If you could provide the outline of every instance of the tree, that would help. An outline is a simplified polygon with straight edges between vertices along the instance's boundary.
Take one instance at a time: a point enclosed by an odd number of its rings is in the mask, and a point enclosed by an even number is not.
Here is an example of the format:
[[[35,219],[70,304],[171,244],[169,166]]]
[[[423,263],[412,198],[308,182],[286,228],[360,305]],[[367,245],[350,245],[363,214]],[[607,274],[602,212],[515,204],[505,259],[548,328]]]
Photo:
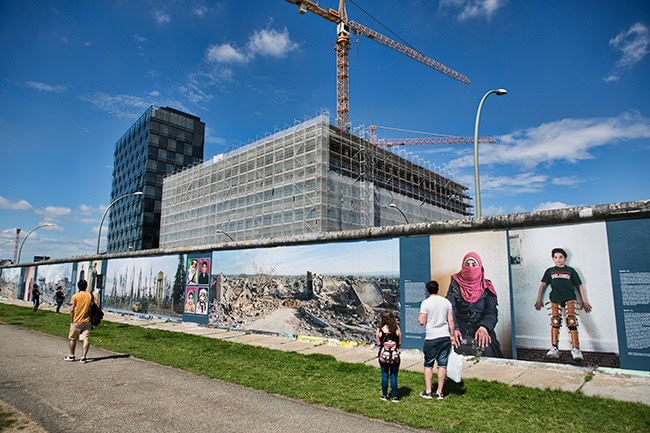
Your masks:
[[[183,310],[184,302],[184,296],[186,276],[185,263],[183,254],[179,254],[178,258],[179,258],[177,269],[175,276],[173,285],[172,298],[172,310],[177,313],[182,314]]]

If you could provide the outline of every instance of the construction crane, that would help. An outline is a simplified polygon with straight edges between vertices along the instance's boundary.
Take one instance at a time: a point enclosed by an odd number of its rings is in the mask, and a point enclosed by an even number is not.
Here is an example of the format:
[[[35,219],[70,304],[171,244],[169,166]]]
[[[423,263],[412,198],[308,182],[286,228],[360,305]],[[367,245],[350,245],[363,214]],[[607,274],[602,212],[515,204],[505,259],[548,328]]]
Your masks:
[[[337,59],[336,65],[337,77],[337,114],[336,123],[339,128],[349,131],[351,127],[349,109],[349,72],[348,51],[350,47],[350,32],[358,35],[362,35],[393,49],[440,72],[466,84],[471,82],[465,75],[446,66],[437,61],[430,58],[411,48],[404,45],[354,21],[348,20],[345,4],[345,0],[339,0],[339,10],[330,9],[326,10],[318,6],[315,2],[308,0],[285,0],[297,6],[301,15],[308,11],[337,24],[337,39],[335,48]]]
[[[388,147],[408,145],[417,145],[432,144],[439,145],[474,144],[474,137],[464,136],[455,136],[436,134],[392,127],[373,125],[369,125],[369,140],[373,145]],[[405,132],[424,134],[435,135],[430,137],[391,138],[378,139],[376,135],[376,129],[384,129]],[[478,143],[483,144],[495,144],[497,140],[490,136],[485,137],[479,137]]]

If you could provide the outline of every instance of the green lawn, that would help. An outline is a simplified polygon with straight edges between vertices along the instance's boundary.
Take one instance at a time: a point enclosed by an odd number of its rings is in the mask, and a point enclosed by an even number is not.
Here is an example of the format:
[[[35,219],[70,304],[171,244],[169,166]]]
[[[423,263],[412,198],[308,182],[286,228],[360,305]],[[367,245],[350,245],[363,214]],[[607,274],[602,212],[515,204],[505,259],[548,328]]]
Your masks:
[[[364,365],[339,362],[327,355],[304,355],[271,350],[192,335],[150,329],[105,321],[93,333],[91,345],[233,383],[354,413],[419,428],[433,429],[445,432],[544,432],[561,431],[574,433],[583,432],[650,432],[650,407],[642,404],[616,401],[569,392],[535,389],[479,380],[469,379],[460,384],[449,382],[445,387],[448,397],[442,401],[421,399],[418,395],[423,388],[422,373],[401,370],[399,377],[400,394],[404,401],[398,404],[380,401],[380,374],[377,368]],[[28,308],[0,303],[0,321],[67,338],[70,316],[41,310],[36,315]]]

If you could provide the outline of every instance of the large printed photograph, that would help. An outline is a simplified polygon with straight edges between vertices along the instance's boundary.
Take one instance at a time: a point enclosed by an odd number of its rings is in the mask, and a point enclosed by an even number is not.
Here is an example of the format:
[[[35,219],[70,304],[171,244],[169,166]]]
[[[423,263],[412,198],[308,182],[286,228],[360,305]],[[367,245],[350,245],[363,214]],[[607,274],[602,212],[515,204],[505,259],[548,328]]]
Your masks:
[[[111,310],[123,311],[167,317],[181,317],[184,309],[185,271],[185,255],[171,255],[169,256],[116,259],[108,260],[106,274],[103,280],[103,307]]]
[[[606,224],[602,222],[583,224],[509,231],[510,256],[513,291],[513,299],[518,359],[532,361],[583,364],[611,367],[619,367],[618,343]],[[539,296],[540,304],[536,305]]]
[[[214,298],[208,321],[216,325],[284,334],[314,336],[368,343],[374,343],[374,333],[382,312],[388,309],[399,315],[399,239],[351,242],[213,252],[213,268],[214,275],[211,293]]]
[[[479,232],[463,234],[437,235],[430,237],[431,279],[439,282],[440,290],[439,295],[447,297],[451,301],[454,308],[455,325],[462,335],[462,343],[459,351],[465,355],[505,358],[512,358],[512,333],[510,284],[507,248],[507,237],[505,232]],[[475,337],[480,328],[485,329],[490,337],[490,343],[482,348]]]

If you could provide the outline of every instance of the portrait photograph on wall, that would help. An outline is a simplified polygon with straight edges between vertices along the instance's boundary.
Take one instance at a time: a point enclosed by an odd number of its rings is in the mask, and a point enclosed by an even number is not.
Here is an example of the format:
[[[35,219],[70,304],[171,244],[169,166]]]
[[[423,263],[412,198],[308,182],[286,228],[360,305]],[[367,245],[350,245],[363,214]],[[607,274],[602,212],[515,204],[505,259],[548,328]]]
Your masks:
[[[597,365],[607,367],[619,367],[619,361],[613,293],[606,227],[604,222],[515,230],[509,231],[509,235],[517,357],[522,360]],[[581,299],[581,284],[587,299]],[[541,304],[536,305],[541,288]]]
[[[512,358],[512,338],[511,305],[507,236],[505,232],[492,231],[430,236],[431,279],[439,282],[441,295],[449,298],[452,302],[457,329],[461,331],[463,342],[459,350],[463,355]],[[489,333],[490,343],[484,347],[479,347],[475,338],[477,332],[483,332],[483,329]]]

